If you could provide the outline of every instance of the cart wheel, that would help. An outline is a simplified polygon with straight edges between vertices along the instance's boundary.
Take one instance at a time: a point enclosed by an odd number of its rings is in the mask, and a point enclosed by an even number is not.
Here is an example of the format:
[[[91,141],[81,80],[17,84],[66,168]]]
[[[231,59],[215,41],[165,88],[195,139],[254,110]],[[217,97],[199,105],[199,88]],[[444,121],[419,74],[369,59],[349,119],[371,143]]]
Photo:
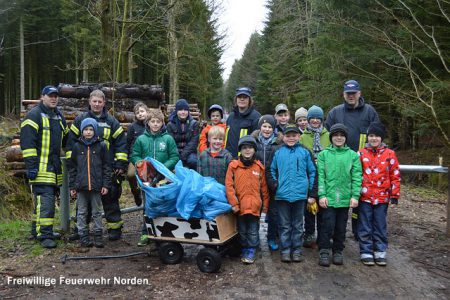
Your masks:
[[[180,243],[168,242],[164,242],[159,245],[159,255],[162,262],[166,264],[177,264],[181,262],[183,258],[184,253],[184,249]]]
[[[196,259],[197,261],[197,265],[200,270],[201,271],[205,273],[212,273],[217,272],[220,268],[222,263],[220,254],[214,249],[210,248],[202,248],[197,255]]]

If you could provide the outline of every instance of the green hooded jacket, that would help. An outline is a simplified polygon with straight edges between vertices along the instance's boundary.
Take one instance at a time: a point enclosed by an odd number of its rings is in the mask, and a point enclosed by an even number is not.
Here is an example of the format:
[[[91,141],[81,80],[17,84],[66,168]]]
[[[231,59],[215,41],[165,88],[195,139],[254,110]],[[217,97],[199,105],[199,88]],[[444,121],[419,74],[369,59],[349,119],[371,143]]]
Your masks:
[[[144,133],[136,139],[132,149],[132,153],[130,157],[130,161],[134,165],[139,161],[147,157],[151,157],[157,160],[165,165],[169,170],[173,170],[176,164],[179,160],[179,156],[176,143],[172,136],[165,132],[160,132],[156,134],[151,134],[147,128]]]
[[[340,148],[336,148],[331,145],[318,154],[317,158],[318,178],[318,193],[319,199],[326,197],[328,201],[328,207],[340,208],[341,207],[349,207],[350,203],[350,198],[359,199],[362,180],[362,168],[358,154],[347,146]]]

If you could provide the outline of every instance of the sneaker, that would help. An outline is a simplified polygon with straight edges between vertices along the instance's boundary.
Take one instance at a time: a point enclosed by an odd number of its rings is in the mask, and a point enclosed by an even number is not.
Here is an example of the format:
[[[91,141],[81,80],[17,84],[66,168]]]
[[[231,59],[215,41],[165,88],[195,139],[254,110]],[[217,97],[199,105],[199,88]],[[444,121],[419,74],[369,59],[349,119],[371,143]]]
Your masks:
[[[292,255],[292,261],[295,262],[300,262],[304,261],[304,257],[301,252],[294,252]]]
[[[343,256],[342,252],[338,251],[334,252],[333,255],[332,260],[333,264],[338,265],[343,265]]]
[[[379,266],[386,266],[387,264],[386,258],[375,258],[375,264]]]
[[[329,267],[330,265],[329,250],[327,249],[323,249],[319,251],[319,264],[320,266]]]
[[[277,244],[276,240],[268,240],[268,244],[270,251],[277,251],[279,249],[279,245]]]
[[[281,253],[281,261],[284,262],[288,263],[291,262],[291,256],[289,252],[285,252],[287,253]]]
[[[308,248],[312,248],[313,245],[315,241],[315,237],[313,233],[312,235],[306,235],[304,239],[303,246],[303,247]]]
[[[246,248],[242,248],[241,262],[246,263],[248,262],[248,250],[250,249]]]
[[[44,248],[50,249],[52,248],[56,248],[57,246],[56,242],[54,240],[50,239],[45,239],[41,241],[40,242],[41,246]]]
[[[139,242],[138,241],[137,246],[145,246],[149,244],[149,236],[144,234],[143,233],[140,237]]]
[[[361,261],[364,265],[369,266],[373,266],[375,263],[373,257],[363,257],[365,258],[361,258]]]
[[[253,264],[254,263],[256,258],[255,259],[255,255],[256,249],[254,248],[249,248],[247,252],[247,258],[245,262],[245,263],[249,264]]]

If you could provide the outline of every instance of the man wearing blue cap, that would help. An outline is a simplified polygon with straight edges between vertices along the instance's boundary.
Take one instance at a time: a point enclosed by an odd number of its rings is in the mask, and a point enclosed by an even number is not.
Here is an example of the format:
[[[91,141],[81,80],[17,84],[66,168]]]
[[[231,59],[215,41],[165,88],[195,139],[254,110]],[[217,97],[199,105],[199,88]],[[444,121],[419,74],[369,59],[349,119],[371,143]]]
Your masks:
[[[369,126],[372,122],[379,122],[379,117],[375,109],[371,105],[367,104],[361,94],[360,84],[355,80],[349,80],[344,83],[343,91],[344,103],[333,108],[329,113],[326,120],[325,125],[328,131],[335,123],[343,123],[348,129],[347,145],[354,151],[364,148],[366,141],[366,133]],[[358,238],[356,229],[357,223],[357,208],[353,209],[352,218],[352,230],[356,239]]]
[[[234,159],[238,157],[238,143],[240,138],[246,135],[249,135],[258,128],[259,119],[262,115],[254,109],[252,97],[251,89],[247,87],[240,87],[236,89],[234,101],[234,107],[227,120],[227,125],[229,128],[227,139],[226,148],[232,155]]]
[[[27,171],[27,176],[35,199],[31,233],[33,238],[38,238],[43,248],[55,248],[56,244],[54,240],[56,236],[53,232],[54,217],[55,209],[55,197],[62,183],[62,169],[60,157],[61,147],[65,145],[68,129],[64,118],[61,112],[57,109],[58,99],[58,89],[53,86],[45,86],[41,93],[41,102],[28,113],[21,123],[20,142],[21,148]]]

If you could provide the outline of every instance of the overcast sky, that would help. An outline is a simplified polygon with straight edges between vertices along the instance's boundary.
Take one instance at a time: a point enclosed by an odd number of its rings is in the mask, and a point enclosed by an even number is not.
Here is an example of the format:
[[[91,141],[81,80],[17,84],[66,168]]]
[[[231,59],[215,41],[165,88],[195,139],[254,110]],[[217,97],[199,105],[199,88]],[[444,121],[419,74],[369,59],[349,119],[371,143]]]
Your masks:
[[[261,32],[264,27],[264,22],[266,19],[267,10],[265,6],[266,0],[223,0],[222,6],[224,11],[219,16],[219,29],[221,32],[226,31],[226,37],[224,41],[225,49],[221,61],[223,64],[224,69],[223,78],[226,80],[230,74],[232,66],[235,60],[240,58],[249,39],[251,34],[256,31]]]

